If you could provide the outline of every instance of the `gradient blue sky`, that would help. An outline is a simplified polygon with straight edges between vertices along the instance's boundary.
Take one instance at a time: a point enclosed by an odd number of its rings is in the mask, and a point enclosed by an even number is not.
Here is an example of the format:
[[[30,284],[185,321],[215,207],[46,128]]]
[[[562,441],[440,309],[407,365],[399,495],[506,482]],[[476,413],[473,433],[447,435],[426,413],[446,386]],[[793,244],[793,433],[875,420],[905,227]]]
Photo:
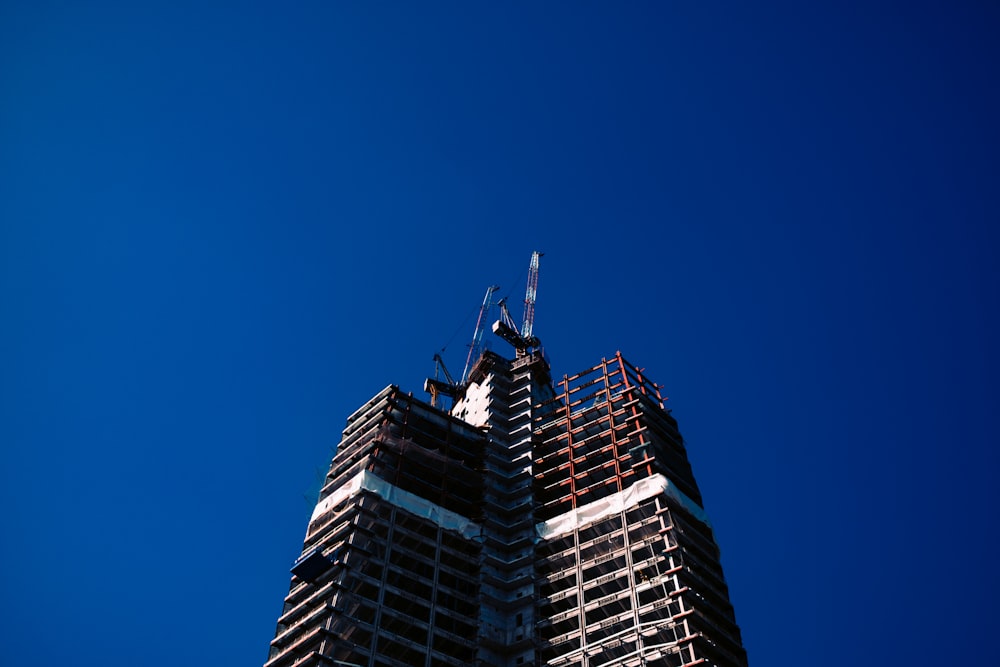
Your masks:
[[[460,371],[475,310],[491,282],[519,300],[531,250],[543,250],[536,327],[559,376],[586,368],[618,350],[666,387],[711,515],[752,666],[992,664],[999,586],[992,535],[997,523],[998,229],[1000,14],[988,2],[554,3],[4,3],[0,6],[0,491],[2,502],[0,642],[5,666],[257,665],[263,662],[310,512],[308,501],[349,413],[389,382],[418,393],[440,347],[451,369]]]

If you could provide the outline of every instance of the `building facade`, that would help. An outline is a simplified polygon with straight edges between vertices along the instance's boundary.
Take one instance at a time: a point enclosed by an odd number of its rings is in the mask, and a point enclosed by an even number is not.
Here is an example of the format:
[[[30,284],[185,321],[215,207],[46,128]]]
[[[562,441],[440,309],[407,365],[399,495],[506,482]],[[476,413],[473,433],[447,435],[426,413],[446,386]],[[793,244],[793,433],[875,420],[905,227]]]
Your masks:
[[[457,391],[450,412],[389,386],[350,416],[308,527],[301,557],[293,564],[291,585],[265,667],[352,665],[398,667],[460,665],[519,666],[691,665],[744,666],[746,661],[712,531],[674,419],[665,408],[657,386],[619,354],[582,373],[554,382],[541,349],[517,349],[513,360],[485,351]]]

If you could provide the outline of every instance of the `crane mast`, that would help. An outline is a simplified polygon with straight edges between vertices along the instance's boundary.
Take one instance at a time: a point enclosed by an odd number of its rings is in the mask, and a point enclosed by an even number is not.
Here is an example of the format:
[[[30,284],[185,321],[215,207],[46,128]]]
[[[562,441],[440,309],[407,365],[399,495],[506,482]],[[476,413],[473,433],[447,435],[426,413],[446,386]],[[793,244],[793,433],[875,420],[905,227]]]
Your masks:
[[[529,269],[524,306],[523,322],[522,326],[521,335],[524,339],[529,340],[532,338],[532,334],[534,314],[534,308],[537,295],[537,290],[539,271],[539,261],[542,253],[535,251],[532,254]]]
[[[528,277],[523,322],[520,333],[513,322],[506,305],[505,300],[501,300],[501,319],[495,322],[492,327],[492,331],[514,347],[518,357],[524,355],[529,348],[540,346],[540,342],[532,333],[534,314],[534,306],[537,295],[537,289],[539,269],[539,258],[543,254],[535,250],[532,254]]]

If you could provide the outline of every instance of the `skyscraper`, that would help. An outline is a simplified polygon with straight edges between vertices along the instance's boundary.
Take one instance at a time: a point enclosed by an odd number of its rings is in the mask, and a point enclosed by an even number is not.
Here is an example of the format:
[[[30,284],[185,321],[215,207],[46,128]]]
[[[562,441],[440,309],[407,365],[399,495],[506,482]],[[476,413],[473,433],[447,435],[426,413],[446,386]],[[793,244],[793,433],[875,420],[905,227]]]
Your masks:
[[[350,416],[308,527],[302,554],[292,567],[292,582],[265,667],[305,667],[310,665],[425,666],[454,665],[747,665],[719,560],[719,554],[675,420],[665,408],[657,385],[618,354],[581,373],[552,382],[548,363],[536,340],[493,327],[516,348],[513,359],[483,351],[459,384],[448,384],[455,401],[449,412],[389,385]]]

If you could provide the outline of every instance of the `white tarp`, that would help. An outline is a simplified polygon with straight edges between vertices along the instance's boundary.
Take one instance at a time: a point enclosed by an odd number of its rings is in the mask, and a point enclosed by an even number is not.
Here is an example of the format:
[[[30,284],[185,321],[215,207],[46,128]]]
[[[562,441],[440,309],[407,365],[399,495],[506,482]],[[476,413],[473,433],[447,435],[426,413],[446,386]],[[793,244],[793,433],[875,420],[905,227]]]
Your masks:
[[[311,516],[310,523],[328,511],[348,498],[354,496],[359,492],[364,475],[366,471],[362,471],[317,504]]]
[[[468,539],[480,535],[481,527],[465,517],[441,507],[414,494],[394,486],[365,469],[316,505],[310,521],[315,519],[338,504],[364,490],[370,491],[399,508],[431,521],[445,529],[457,531]]]
[[[661,493],[665,494],[682,506],[696,518],[706,524],[710,525],[707,515],[704,510],[677,488],[664,476],[658,473],[637,482],[625,490],[575,509],[536,525],[536,532],[541,539],[550,539],[571,531],[576,528],[621,512]]]

